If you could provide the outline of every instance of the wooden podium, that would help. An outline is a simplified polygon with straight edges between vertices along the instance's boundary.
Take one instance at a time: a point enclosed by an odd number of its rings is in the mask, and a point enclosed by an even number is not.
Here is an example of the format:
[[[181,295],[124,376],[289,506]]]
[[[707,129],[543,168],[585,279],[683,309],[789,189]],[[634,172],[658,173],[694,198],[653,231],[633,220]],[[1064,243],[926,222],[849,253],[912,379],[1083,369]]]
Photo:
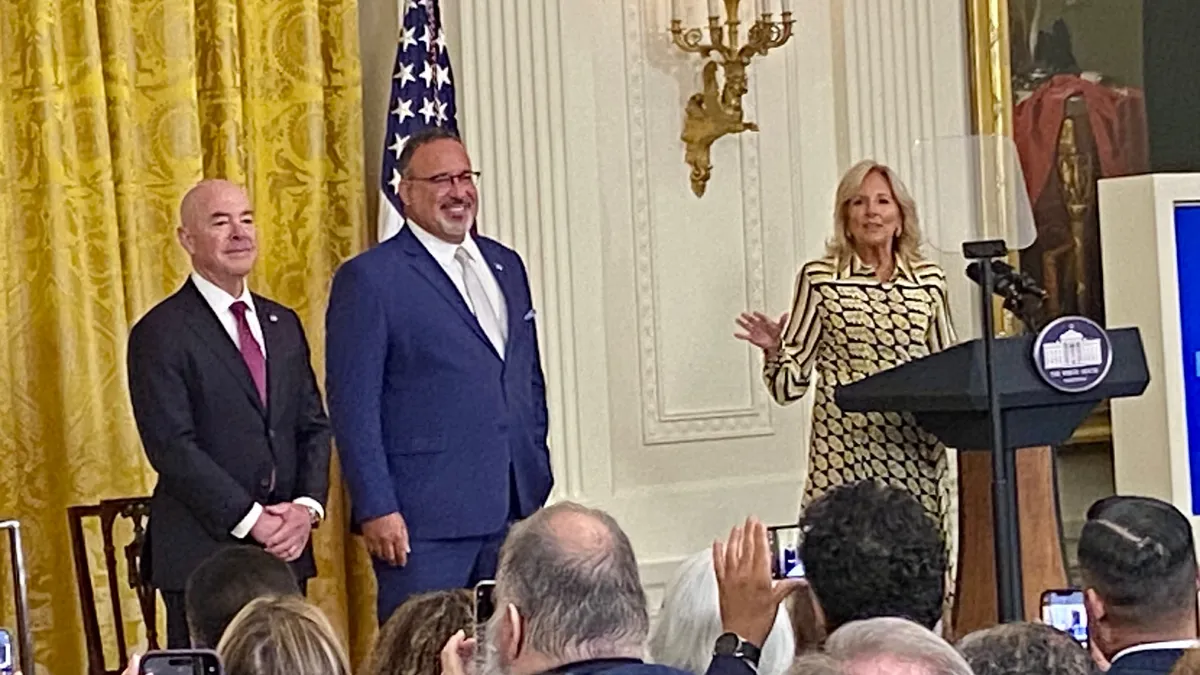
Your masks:
[[[960,510],[958,574],[952,633],[959,636],[998,623],[992,480],[992,453],[981,449],[992,447],[983,341],[975,339],[836,389],[835,400],[843,410],[857,412],[890,411],[912,413],[920,425],[950,448],[958,448]],[[1107,399],[1141,395],[1150,381],[1140,335],[1136,328],[1109,329],[1113,363],[1106,377],[1095,388],[1083,393],[1064,393],[1050,387],[1038,375],[1032,361],[1034,336],[1028,335],[994,340],[993,349],[1004,452],[1015,452],[1017,507],[1020,554],[1019,576],[1024,619],[1038,619],[1041,591],[1066,585],[1054,475],[1052,447],[1065,443],[1098,403]]]
[[[992,473],[990,452],[959,452],[959,535],[957,584],[949,639],[956,639],[976,630],[994,625],[998,622],[991,483]],[[1016,450],[1021,567],[1025,620],[1030,621],[1040,620],[1040,596],[1043,590],[1067,587],[1067,578],[1062,546],[1060,520],[1057,506],[1053,448],[1043,446]]]

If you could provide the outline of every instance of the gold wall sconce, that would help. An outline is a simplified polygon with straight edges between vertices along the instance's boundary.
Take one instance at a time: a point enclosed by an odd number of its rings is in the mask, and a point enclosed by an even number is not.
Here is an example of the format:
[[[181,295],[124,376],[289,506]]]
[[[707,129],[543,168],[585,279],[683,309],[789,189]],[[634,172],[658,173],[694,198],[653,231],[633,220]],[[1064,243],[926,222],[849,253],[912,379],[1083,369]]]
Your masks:
[[[684,0],[672,0],[672,17],[670,30],[675,45],[685,52],[698,54],[707,59],[702,70],[703,91],[689,97],[685,109],[684,129],[681,138],[686,147],[685,162],[691,166],[690,178],[692,190],[697,197],[704,195],[712,170],[710,151],[713,142],[724,135],[758,130],[757,124],[745,121],[741,99],[748,91],[746,70],[755,54],[765,56],[769,50],[782,46],[792,35],[793,20],[789,0],[781,0],[780,21],[775,21],[768,5],[774,0],[755,0],[757,18],[747,31],[746,44],[740,45],[738,9],[742,0],[708,0],[708,43],[702,44],[705,31],[701,28],[683,28],[679,4]],[[717,87],[717,68],[723,69],[723,86]],[[723,1],[726,20],[723,28],[720,22],[720,6]]]

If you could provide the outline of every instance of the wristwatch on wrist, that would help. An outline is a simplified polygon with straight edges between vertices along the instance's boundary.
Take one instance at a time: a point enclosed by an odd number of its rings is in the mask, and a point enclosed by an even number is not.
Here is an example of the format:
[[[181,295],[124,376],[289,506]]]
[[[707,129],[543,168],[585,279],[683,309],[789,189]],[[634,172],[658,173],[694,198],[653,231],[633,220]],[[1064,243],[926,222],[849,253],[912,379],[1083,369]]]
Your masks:
[[[314,529],[320,524],[321,520],[319,512],[311,506],[307,505],[303,505],[305,509],[309,512],[310,516],[310,524]]]
[[[756,668],[761,654],[761,648],[743,639],[735,633],[728,632],[719,636],[716,641],[713,656],[731,656],[744,660]]]

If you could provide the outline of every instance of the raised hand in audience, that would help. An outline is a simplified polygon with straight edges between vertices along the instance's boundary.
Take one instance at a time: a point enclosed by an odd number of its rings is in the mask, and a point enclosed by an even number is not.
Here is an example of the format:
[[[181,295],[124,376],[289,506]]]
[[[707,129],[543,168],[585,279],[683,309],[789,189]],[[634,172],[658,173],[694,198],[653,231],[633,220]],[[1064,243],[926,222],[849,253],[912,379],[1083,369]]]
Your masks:
[[[780,603],[796,588],[806,583],[803,579],[772,580],[770,550],[766,526],[756,518],[750,517],[744,525],[732,528],[727,542],[716,541],[713,545],[713,558],[718,587],[723,629],[757,646],[763,645],[773,625]]]

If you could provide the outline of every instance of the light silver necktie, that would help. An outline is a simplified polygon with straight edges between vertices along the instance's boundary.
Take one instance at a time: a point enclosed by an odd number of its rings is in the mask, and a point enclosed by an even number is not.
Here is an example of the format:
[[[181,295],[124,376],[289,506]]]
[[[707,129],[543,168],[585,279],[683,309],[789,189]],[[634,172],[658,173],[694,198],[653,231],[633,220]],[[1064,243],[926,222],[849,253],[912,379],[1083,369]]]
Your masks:
[[[472,258],[469,252],[463,247],[459,247],[455,253],[455,259],[461,267],[468,297],[474,313],[482,329],[502,358],[505,352],[506,333],[472,263]]]

